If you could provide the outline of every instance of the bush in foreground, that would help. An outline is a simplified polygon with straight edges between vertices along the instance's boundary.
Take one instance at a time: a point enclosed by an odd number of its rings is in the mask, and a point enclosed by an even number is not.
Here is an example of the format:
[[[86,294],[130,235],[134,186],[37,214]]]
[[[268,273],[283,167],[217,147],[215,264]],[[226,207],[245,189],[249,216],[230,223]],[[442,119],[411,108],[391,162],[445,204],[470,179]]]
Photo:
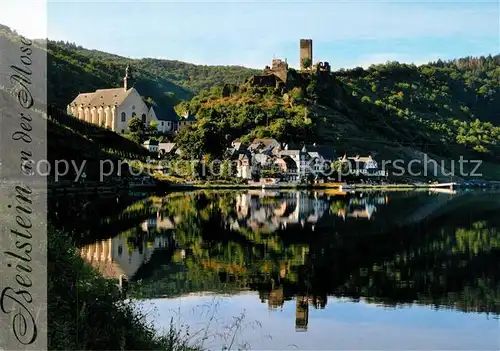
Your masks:
[[[179,334],[172,330],[165,336],[158,336],[153,325],[147,322],[145,317],[132,303],[123,301],[115,282],[105,278],[83,261],[72,244],[68,235],[49,227],[48,238],[48,326],[49,349],[62,350],[190,350],[187,346],[179,342]]]

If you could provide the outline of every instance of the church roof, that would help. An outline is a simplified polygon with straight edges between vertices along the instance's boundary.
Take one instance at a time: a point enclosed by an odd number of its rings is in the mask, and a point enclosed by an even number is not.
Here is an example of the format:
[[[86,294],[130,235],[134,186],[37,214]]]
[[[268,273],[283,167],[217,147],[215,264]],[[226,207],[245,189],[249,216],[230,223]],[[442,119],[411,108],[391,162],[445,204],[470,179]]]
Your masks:
[[[158,120],[163,121],[178,121],[179,117],[175,111],[171,106],[161,105],[162,106],[157,106],[155,102],[155,104],[153,104],[148,101],[144,101],[148,109],[153,109],[154,112]]]
[[[92,93],[81,93],[69,104],[78,106],[82,105],[85,107],[115,106],[120,105],[127,97],[131,93],[134,88],[126,90],[123,88],[114,88],[110,89],[99,89]]]
[[[158,120],[163,121],[179,121],[179,117],[175,111],[171,106],[161,105],[163,106],[154,106],[148,103],[147,104],[147,105],[151,105],[151,109],[152,107]]]
[[[94,93],[81,93],[69,104],[72,105],[80,105],[84,104],[84,105],[88,104],[89,101],[93,99]]]

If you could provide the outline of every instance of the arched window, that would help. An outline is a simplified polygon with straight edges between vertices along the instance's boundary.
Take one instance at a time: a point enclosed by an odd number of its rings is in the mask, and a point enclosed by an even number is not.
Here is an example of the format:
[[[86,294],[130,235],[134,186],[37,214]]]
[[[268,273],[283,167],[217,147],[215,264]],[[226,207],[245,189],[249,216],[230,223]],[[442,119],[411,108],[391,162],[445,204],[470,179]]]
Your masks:
[[[135,118],[136,117],[136,113],[134,111],[132,114],[132,118]]]
[[[146,114],[142,114],[141,119],[142,117],[142,121],[145,125],[146,121]]]
[[[121,114],[121,121],[124,122],[126,121],[126,114],[127,113],[123,112]]]

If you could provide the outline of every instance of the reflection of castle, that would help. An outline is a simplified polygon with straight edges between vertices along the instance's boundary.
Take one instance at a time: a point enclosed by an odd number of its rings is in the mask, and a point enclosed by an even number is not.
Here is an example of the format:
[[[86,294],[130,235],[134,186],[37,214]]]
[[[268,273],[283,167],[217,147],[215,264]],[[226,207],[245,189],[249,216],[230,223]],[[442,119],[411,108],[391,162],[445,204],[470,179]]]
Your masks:
[[[327,296],[321,297],[301,295],[297,295],[295,298],[296,307],[295,320],[295,327],[296,331],[300,332],[307,331],[308,327],[309,309],[309,305],[313,305],[315,308],[319,308],[324,309],[327,303]],[[268,307],[270,311],[274,311],[279,308],[283,308],[286,299],[283,287],[279,287],[271,290],[268,294]]]
[[[325,309],[327,302],[327,298],[326,294],[322,296],[299,294],[295,296],[296,308],[296,316],[295,325],[296,331],[307,331],[308,327],[309,309],[309,305],[313,305],[317,310],[318,308]],[[288,295],[283,285],[278,285],[276,288],[273,281],[271,290],[266,292],[261,290],[259,294],[263,303],[267,296],[268,307],[269,311],[276,311],[279,307],[282,311],[285,302],[291,299],[293,295],[293,292],[288,292]],[[280,273],[278,281],[281,279],[285,279],[289,272],[289,267],[287,263],[280,265]]]
[[[303,296],[297,296],[296,299],[296,320],[295,325],[296,331],[307,331],[308,324],[309,310],[309,306],[307,297]]]
[[[276,310],[278,307],[283,308],[285,299],[284,298],[284,294],[283,287],[278,287],[280,288],[274,289],[269,293],[268,300],[268,306],[269,310]]]
[[[299,224],[303,226],[310,224],[314,226],[320,219],[328,208],[328,202],[321,198],[312,197],[307,193],[301,192],[293,193],[261,194],[257,195],[250,192],[236,195],[236,206],[237,220],[232,221],[231,226],[235,229],[242,225],[247,226],[255,230],[259,228],[264,228],[270,231],[274,231],[280,228],[285,228],[291,224]]]

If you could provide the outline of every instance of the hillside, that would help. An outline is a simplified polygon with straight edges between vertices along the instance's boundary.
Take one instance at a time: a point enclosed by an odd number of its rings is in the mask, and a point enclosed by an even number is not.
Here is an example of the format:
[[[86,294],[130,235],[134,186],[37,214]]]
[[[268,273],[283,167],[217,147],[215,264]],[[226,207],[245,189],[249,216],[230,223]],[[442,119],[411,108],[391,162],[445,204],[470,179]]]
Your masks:
[[[94,50],[89,50],[69,43],[49,41],[47,45],[48,57],[48,83],[49,101],[60,107],[66,106],[78,93],[86,91],[93,91],[100,88],[115,87],[121,86],[125,68],[129,63],[132,68],[136,82],[135,86],[144,98],[150,98],[158,104],[175,105],[181,100],[189,99],[204,89],[225,83],[240,84],[250,75],[255,74],[255,70],[237,66],[208,66],[196,65],[178,61],[146,58],[142,59],[131,59]]]
[[[59,108],[64,108],[81,92],[87,92],[106,88],[122,86],[125,67],[129,64],[132,68],[136,82],[135,86],[145,99],[149,98],[160,105],[174,106],[182,100],[190,99],[201,91],[224,83],[241,84],[247,78],[259,71],[239,66],[215,66],[197,65],[174,60],[154,59],[150,58],[138,59],[132,59],[100,51],[86,49],[73,43],[58,41],[35,40],[36,47],[47,50],[47,90],[49,103]],[[19,41],[20,37],[17,32],[4,25],[0,24],[0,34],[14,41]]]
[[[231,140],[238,138],[246,142],[255,137],[273,137],[280,141],[294,142],[323,143],[335,145],[338,152],[365,153],[372,152],[385,159],[395,160],[400,158],[406,160],[422,157],[422,152],[428,153],[437,160],[444,158],[458,160],[461,154],[465,159],[480,159],[492,164],[500,161],[500,56],[462,59],[451,62],[439,62],[418,66],[395,63],[373,66],[366,70],[360,68],[329,73],[298,72],[290,70],[294,84],[286,88],[262,86],[248,82],[232,89],[231,95],[223,97],[220,89],[205,91],[188,102],[184,102],[178,107],[196,112],[199,120],[198,125],[178,135],[178,141],[191,156],[208,153],[218,157]],[[495,177],[500,176],[495,168]]]
[[[246,142],[256,137],[272,137],[282,141],[332,144],[341,153],[373,153],[384,159],[399,159],[408,160],[423,157],[424,152],[437,159],[479,159],[487,162],[487,173],[496,178],[500,178],[497,166],[500,158],[500,55],[474,58],[469,57],[447,62],[440,61],[419,66],[391,62],[387,64],[328,73],[300,72],[290,69],[291,83],[287,87],[258,85],[246,78],[262,72],[241,67],[198,66],[177,61],[150,59],[134,60],[98,51],[85,49],[74,44],[49,41],[47,45],[48,55],[48,90],[50,103],[62,108],[80,92],[120,85],[126,64],[132,65],[137,81],[136,86],[145,98],[150,98],[159,104],[175,105],[179,112],[188,109],[196,113],[199,123],[179,134],[177,140],[188,156],[212,155],[219,158],[231,141],[238,138]],[[222,84],[230,86],[230,92],[222,94]],[[16,37],[3,26],[0,32]]]

